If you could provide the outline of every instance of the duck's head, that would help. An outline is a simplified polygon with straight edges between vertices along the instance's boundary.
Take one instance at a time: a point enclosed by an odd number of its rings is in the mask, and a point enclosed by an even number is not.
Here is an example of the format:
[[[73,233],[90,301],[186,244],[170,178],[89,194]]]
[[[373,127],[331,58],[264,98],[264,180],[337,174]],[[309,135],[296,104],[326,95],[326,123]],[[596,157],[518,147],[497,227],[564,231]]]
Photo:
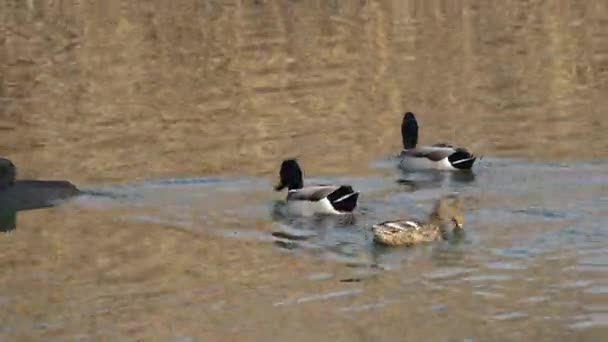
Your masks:
[[[16,170],[14,164],[9,160],[4,158],[0,158],[0,189],[5,188],[14,184],[16,176]]]
[[[459,229],[463,229],[464,225],[464,215],[460,214],[456,215],[453,215],[451,219],[454,225],[454,228]]]
[[[403,146],[404,149],[411,149],[416,147],[418,140],[418,124],[414,114],[411,112],[406,112],[403,118],[401,127]]]
[[[295,189],[299,189],[303,187],[303,174],[300,167],[295,159],[287,159],[282,162],[279,174],[280,179],[279,183],[275,187],[275,191],[280,191],[286,187],[290,190]]]
[[[464,229],[464,223],[463,202],[461,198],[452,195],[441,198],[438,202],[437,201],[433,214],[434,217],[443,223],[447,221],[451,221],[454,225],[455,229]]]

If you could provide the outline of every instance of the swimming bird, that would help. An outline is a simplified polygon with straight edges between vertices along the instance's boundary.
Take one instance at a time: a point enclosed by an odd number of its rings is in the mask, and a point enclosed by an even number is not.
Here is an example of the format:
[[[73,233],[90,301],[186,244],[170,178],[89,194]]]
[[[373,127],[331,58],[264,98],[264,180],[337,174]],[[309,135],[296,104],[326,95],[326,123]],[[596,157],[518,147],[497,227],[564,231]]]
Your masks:
[[[8,232],[16,229],[17,215],[18,211],[38,209],[52,207],[62,200],[64,200],[78,195],[82,192],[72,184],[66,181],[26,180],[16,180],[16,167],[10,160],[0,157],[0,232]]]
[[[418,140],[418,124],[414,114],[407,111],[404,115],[401,128],[402,134],[403,149],[399,156],[400,158],[400,166],[407,170],[433,169],[444,170],[470,170],[478,157],[466,149],[461,147],[456,147],[450,144],[440,143],[429,146],[417,146]]]
[[[463,223],[462,204],[461,200],[452,196],[448,196],[439,200],[436,204],[434,209],[427,221],[421,221],[411,218],[405,218],[378,223],[372,226],[373,238],[374,242],[382,245],[393,246],[410,246],[421,243],[435,241],[449,238],[449,233],[445,226],[450,220],[453,225],[452,234],[461,233],[463,230]]]
[[[5,189],[13,185],[14,185],[16,177],[16,170],[14,164],[10,160],[0,157],[0,190]]]
[[[304,187],[302,171],[298,163],[295,159],[287,159],[282,162],[279,174],[280,178],[279,184],[275,186],[275,191],[280,191],[287,187],[288,191],[286,198],[287,208],[290,213],[306,216],[310,216],[316,214],[340,214],[349,213],[356,209],[359,192],[354,191],[351,185],[320,185]]]
[[[0,157],[0,209],[22,210],[26,210],[51,206],[57,201],[74,197],[83,193],[73,184],[67,181],[61,180],[16,180],[16,167],[10,160]]]

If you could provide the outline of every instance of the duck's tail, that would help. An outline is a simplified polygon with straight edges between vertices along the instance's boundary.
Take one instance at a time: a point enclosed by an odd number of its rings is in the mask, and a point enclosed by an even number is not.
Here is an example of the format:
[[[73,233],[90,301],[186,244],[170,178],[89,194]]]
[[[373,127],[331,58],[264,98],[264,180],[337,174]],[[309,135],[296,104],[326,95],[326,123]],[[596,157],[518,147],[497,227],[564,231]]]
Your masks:
[[[450,155],[448,159],[451,165],[455,168],[461,170],[470,170],[478,157],[465,150],[458,150]]]
[[[329,201],[335,210],[342,212],[352,212],[356,208],[359,194],[359,192],[355,192],[352,187],[347,185],[343,185],[333,192],[327,196]]]

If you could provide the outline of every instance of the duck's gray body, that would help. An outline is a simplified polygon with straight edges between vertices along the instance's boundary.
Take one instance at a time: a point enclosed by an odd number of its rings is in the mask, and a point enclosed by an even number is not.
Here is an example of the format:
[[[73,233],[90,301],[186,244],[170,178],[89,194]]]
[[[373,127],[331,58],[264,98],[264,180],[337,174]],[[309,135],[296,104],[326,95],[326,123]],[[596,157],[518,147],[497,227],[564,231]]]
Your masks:
[[[443,170],[450,170],[450,171],[471,169],[476,159],[469,151],[463,148],[459,148],[445,144],[436,144],[438,145],[416,147],[411,149],[404,149],[400,154],[400,166],[405,169],[412,170],[432,169]]]
[[[338,190],[339,186],[331,185],[320,185],[316,186],[309,186],[299,189],[289,190],[287,196],[287,200],[295,201],[298,200],[317,201],[325,198],[333,192]]]
[[[55,202],[78,195],[81,192],[72,183],[65,181],[43,180],[16,180],[16,169],[13,163],[9,160],[4,158],[0,158],[0,208],[14,210],[27,210],[47,207],[52,206]]]
[[[53,206],[56,202],[70,198],[80,194],[80,192],[72,183],[65,181],[24,180],[20,180],[15,182],[12,186],[6,188],[0,191],[0,207],[4,208],[8,208],[16,210],[28,210],[48,207]]]
[[[316,214],[341,214],[351,212],[355,208],[359,193],[343,186],[335,185],[319,185],[289,190],[286,198],[287,208],[290,213],[305,216],[310,216]]]
[[[399,156],[400,160],[400,167],[406,170],[421,170],[425,169],[448,170],[452,171],[459,170],[470,170],[477,158],[476,156],[464,148],[458,147],[443,143],[426,146],[417,146],[418,140],[418,123],[413,113],[407,112],[404,116],[401,129],[402,131],[403,149]]]
[[[289,214],[293,214],[305,216],[310,216],[316,214],[340,214],[352,212],[356,207],[358,199],[359,193],[354,191],[350,185],[329,185],[303,186],[303,174],[301,169],[295,159],[287,159],[282,162],[279,174],[280,178],[280,182],[275,188],[276,192],[288,187],[288,192],[286,198],[286,206]]]

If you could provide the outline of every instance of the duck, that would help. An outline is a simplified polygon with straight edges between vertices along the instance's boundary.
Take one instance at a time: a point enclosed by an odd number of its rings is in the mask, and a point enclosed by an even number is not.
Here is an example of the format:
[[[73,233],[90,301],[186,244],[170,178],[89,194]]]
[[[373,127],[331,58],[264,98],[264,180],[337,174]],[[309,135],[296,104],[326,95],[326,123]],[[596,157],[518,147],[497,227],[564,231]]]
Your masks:
[[[0,208],[4,209],[19,210],[26,210],[51,206],[57,201],[80,195],[86,193],[81,191],[73,184],[68,181],[62,180],[16,180],[16,166],[8,159],[0,157]]]
[[[352,213],[356,207],[359,195],[359,191],[354,191],[352,185],[322,185],[308,186],[304,187],[303,178],[303,173],[296,159],[287,159],[282,162],[279,174],[280,180],[278,184],[274,187],[275,191],[281,191],[285,188],[289,189],[286,196],[286,205],[289,213],[305,216],[311,216],[317,214],[325,214],[334,215]]]
[[[462,212],[462,201],[456,197],[451,196],[440,199],[436,204],[433,211],[425,222],[409,217],[393,220],[386,221],[372,225],[373,241],[377,244],[387,246],[409,246],[441,240],[446,240],[450,238],[450,234],[446,227],[451,221],[452,226],[451,235],[461,234],[464,230],[464,216]]]
[[[428,146],[417,146],[418,140],[418,123],[415,116],[412,112],[406,112],[403,118],[401,127],[403,148],[399,156],[400,160],[400,167],[407,170],[433,169],[454,171],[463,170],[471,170],[478,157],[471,153],[468,149],[461,147],[457,147],[447,143],[438,143]]]
[[[16,176],[16,170],[14,165],[9,159],[1,158],[0,156],[0,190],[7,189],[15,184]]]

